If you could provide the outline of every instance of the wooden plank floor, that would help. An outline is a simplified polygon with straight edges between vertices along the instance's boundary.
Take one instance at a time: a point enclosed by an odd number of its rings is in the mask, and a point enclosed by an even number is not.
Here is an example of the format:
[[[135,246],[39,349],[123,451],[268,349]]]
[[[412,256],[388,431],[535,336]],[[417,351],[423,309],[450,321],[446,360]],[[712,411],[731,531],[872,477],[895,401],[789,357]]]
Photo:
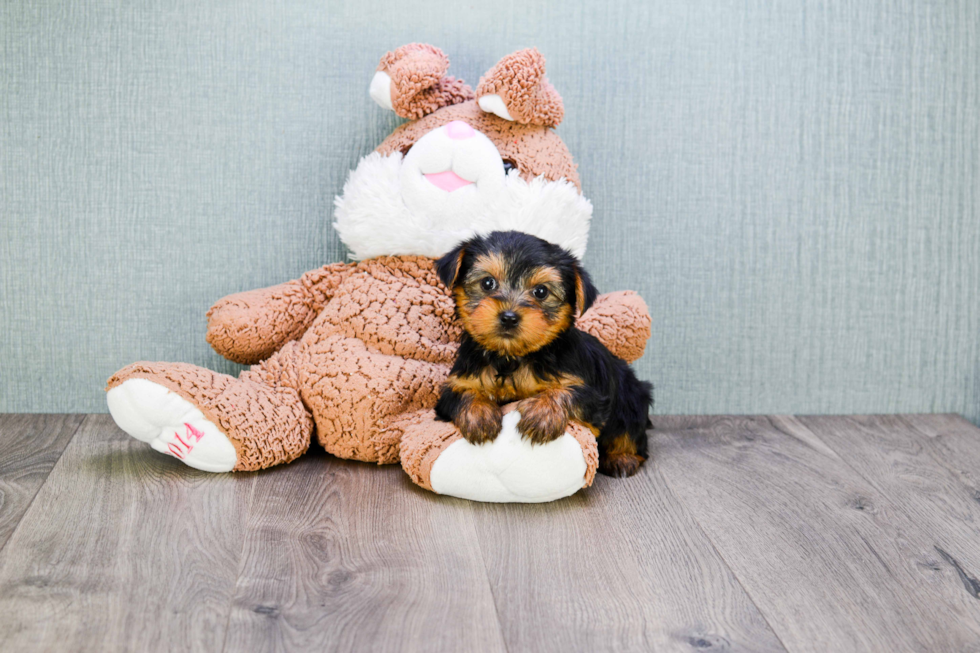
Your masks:
[[[106,415],[1,415],[0,431],[0,651],[268,650],[411,651],[980,651],[980,430],[955,415],[856,417],[656,417],[651,437],[654,457],[638,476],[623,481],[599,477],[593,487],[562,501],[541,505],[492,505],[437,496],[414,487],[398,466],[379,467],[336,459],[315,451],[288,466],[258,473],[219,475],[196,472],[124,435]]]

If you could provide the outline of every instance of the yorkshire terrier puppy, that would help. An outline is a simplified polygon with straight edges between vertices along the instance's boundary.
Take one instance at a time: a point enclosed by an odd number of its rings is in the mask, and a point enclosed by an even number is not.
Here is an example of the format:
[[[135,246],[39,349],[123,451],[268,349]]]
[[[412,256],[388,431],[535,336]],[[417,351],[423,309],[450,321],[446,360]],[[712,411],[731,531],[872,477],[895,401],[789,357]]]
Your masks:
[[[496,439],[501,427],[501,404],[519,400],[519,432],[533,443],[548,443],[564,434],[569,418],[585,423],[596,434],[599,453],[599,471],[610,476],[632,476],[647,458],[648,409],[651,403],[651,385],[638,380],[628,364],[615,356],[594,337],[575,328],[575,314],[587,311],[598,294],[586,272],[568,251],[539,238],[512,230],[469,239],[435,263],[439,277],[454,294],[457,314],[465,330],[455,362],[436,407],[437,418],[454,423],[469,442],[478,444]]]

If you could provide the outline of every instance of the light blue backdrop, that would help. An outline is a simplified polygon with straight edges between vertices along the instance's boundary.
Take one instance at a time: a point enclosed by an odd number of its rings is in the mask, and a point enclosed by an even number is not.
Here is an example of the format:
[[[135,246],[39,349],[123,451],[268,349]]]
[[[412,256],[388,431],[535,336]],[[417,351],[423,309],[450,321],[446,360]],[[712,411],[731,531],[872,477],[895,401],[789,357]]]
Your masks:
[[[239,369],[211,352],[204,340],[206,309],[224,294],[277,283],[345,255],[330,225],[333,198],[359,157],[374,148],[398,121],[369,102],[366,88],[380,55],[406,41],[430,41],[450,54],[453,73],[474,83],[500,56],[536,44],[548,58],[549,76],[565,98],[566,118],[559,130],[580,164],[583,187],[597,209],[587,263],[602,290],[633,288],[642,292],[654,315],[654,335],[638,371],[656,384],[657,413],[957,411],[980,421],[980,4],[972,0],[661,2],[445,2],[174,1],[158,3],[53,0],[0,3],[0,411],[104,411],[103,382],[115,369],[137,359],[190,361],[229,372]]]

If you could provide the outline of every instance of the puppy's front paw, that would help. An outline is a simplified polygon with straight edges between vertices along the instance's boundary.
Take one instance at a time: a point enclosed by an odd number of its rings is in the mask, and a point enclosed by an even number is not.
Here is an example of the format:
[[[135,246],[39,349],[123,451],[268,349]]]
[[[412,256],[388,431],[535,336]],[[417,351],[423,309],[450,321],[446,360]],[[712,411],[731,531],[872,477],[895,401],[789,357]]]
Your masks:
[[[473,401],[467,406],[460,410],[455,420],[456,425],[465,439],[472,444],[480,444],[494,441],[501,430],[502,414],[500,407],[495,404],[484,401]]]
[[[537,395],[518,402],[517,409],[521,416],[517,429],[522,436],[527,438],[534,444],[543,444],[553,441],[562,436],[568,425],[568,415],[566,409],[557,402],[547,396]]]

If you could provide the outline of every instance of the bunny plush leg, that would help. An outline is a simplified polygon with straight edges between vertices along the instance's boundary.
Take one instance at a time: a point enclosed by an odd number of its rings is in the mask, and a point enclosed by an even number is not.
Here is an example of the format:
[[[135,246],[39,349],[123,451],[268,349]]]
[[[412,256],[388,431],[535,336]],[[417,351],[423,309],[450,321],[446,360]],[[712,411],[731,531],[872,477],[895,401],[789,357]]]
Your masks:
[[[383,354],[368,349],[363,340],[333,335],[309,344],[307,362],[301,367],[304,383],[306,403],[316,414],[318,442],[327,452],[342,458],[385,464],[398,463],[400,431],[392,428],[392,423],[404,413],[435,404],[440,387],[448,375],[449,365]]]
[[[120,428],[160,452],[175,457],[189,466],[209,472],[248,471],[290,462],[308,449],[312,431],[312,419],[300,400],[298,391],[290,386],[291,366],[297,345],[289,342],[279,353],[236,378],[192,365],[179,363],[137,363],[120,370],[108,381],[107,398],[110,412]]]
[[[427,410],[406,414],[401,418],[401,460],[403,467],[415,483],[434,492],[477,501],[535,503],[555,500],[572,494],[592,483],[598,464],[598,453],[595,433],[584,425],[572,421],[562,437],[543,445],[533,445],[521,437],[517,429],[520,414],[511,406],[506,407],[501,432],[493,442],[477,445],[468,443],[453,424],[436,420],[433,411]]]
[[[119,427],[133,437],[148,444],[158,452],[175,457],[189,466],[208,472],[225,472],[234,470],[238,461],[236,448],[227,435],[212,421],[206,418],[198,406],[178,391],[172,390],[158,380],[175,377],[183,381],[192,374],[192,370],[152,364],[137,364],[119,372],[119,383],[110,387],[107,394],[107,402],[111,415]]]

